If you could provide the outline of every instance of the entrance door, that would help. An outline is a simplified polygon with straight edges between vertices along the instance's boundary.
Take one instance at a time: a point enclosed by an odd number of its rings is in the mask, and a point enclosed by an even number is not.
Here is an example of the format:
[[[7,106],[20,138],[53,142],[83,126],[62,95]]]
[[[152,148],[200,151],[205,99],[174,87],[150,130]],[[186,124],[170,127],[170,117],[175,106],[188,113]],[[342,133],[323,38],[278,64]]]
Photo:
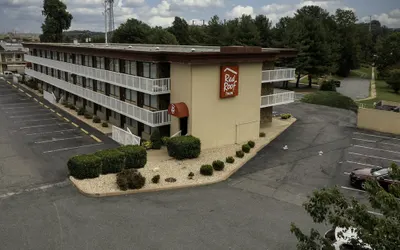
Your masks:
[[[124,129],[124,128],[126,121],[126,116],[121,114],[120,117],[120,127]]]
[[[137,93],[137,106],[139,107],[143,107],[144,103],[144,93],[138,92]]]
[[[181,135],[186,135],[188,132],[188,117],[183,117],[178,119],[180,119],[180,125]]]

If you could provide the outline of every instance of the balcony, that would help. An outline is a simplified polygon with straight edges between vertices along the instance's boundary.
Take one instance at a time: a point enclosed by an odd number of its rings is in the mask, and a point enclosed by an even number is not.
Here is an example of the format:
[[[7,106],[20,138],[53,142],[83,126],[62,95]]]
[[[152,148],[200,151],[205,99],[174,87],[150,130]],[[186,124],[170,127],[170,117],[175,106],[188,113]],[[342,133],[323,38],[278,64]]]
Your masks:
[[[295,98],[295,92],[293,91],[283,91],[285,92],[280,92],[269,95],[261,96],[261,105],[260,107],[262,108],[274,106],[291,103],[294,102]]]
[[[58,61],[29,55],[25,55],[25,61],[45,66],[56,69],[97,80],[110,83],[114,85],[138,91],[153,95],[164,94],[170,92],[170,78],[153,79],[136,76],[100,69]]]
[[[262,83],[270,82],[274,82],[285,81],[295,80],[295,68],[278,68],[280,69],[268,70],[262,71]]]
[[[81,97],[105,107],[114,111],[141,122],[152,127],[156,127],[165,125],[170,124],[170,116],[167,110],[157,111],[153,112],[139,107],[131,104],[91,90],[70,83],[50,76],[27,68],[26,67],[25,72],[28,75],[57,87],[71,93]]]

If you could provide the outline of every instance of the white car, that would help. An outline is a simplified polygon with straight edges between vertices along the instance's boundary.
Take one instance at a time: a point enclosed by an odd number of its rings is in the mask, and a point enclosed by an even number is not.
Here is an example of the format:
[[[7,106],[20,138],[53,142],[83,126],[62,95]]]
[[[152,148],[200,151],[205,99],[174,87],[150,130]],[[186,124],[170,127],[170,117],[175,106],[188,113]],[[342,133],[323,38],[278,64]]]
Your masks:
[[[353,239],[357,239],[357,233],[356,233],[354,228],[349,228],[349,229],[337,227],[330,230],[325,233],[324,237],[331,240],[333,242],[332,245],[333,246],[335,250],[353,250],[356,249],[352,246],[351,241]],[[373,250],[370,246],[366,245],[361,249],[369,250]]]
[[[13,78],[13,73],[10,71],[4,71],[3,76],[4,74],[4,77],[9,79],[12,78]]]

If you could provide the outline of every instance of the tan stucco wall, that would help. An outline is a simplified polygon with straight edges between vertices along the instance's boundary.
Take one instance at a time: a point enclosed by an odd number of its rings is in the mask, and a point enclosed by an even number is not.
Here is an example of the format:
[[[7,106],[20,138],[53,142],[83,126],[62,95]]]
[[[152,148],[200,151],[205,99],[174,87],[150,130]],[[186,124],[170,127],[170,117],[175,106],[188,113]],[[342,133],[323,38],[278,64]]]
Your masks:
[[[191,65],[187,64],[183,64],[173,63],[171,66],[171,86],[170,99],[170,103],[174,103],[183,102],[187,105],[189,110],[188,133],[191,134],[191,123],[192,125],[191,118],[192,112],[191,108],[192,100],[192,69]],[[170,135],[172,135],[179,131],[179,119],[171,115]]]
[[[400,134],[400,113],[389,111],[380,110],[374,109],[366,109],[360,108],[358,112],[357,123],[358,128],[373,130],[381,132],[396,134]]]
[[[240,143],[249,140],[258,138],[259,134],[260,118],[261,68],[262,70],[262,63],[248,63],[239,65],[239,94],[235,97],[222,99],[219,97],[220,85],[220,65],[192,65],[192,95],[191,114],[188,119],[191,123],[191,134],[200,138],[202,143],[202,148],[211,148],[229,144]]]

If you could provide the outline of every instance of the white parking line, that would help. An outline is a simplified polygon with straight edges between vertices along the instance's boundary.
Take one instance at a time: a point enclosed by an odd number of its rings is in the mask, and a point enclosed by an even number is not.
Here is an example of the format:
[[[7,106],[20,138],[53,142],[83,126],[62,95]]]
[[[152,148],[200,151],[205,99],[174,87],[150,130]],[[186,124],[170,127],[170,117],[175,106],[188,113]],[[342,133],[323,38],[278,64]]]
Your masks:
[[[348,164],[349,163],[365,166],[372,167],[382,168],[383,167],[375,165],[364,163],[356,162],[347,160]]]
[[[34,135],[42,135],[54,133],[61,133],[71,131],[77,130],[75,129],[65,129],[63,130],[54,131],[42,132],[32,133],[24,134],[29,136]]]
[[[350,175],[352,173],[348,172],[343,172],[344,175]]]
[[[353,132],[353,134],[357,134],[362,135],[373,137],[387,139],[399,140],[400,142],[400,139],[399,138],[395,138],[386,136],[382,136],[369,134],[357,132]]]
[[[372,158],[381,159],[392,161],[396,162],[400,162],[400,160],[396,159],[393,159],[382,157],[370,155],[366,155],[358,153],[353,152],[349,152],[349,154],[361,156]]]
[[[19,107],[4,108],[1,109],[4,110],[8,110],[21,109],[30,108],[34,107],[41,108],[41,107],[34,104],[34,105]]]
[[[28,113],[32,113],[32,110],[21,110],[23,111],[10,112],[6,112],[4,113],[11,114],[15,114]],[[45,109],[41,109],[39,110],[35,110],[35,112],[44,112],[44,111],[48,112],[49,111]]]
[[[40,121],[53,120],[60,119],[58,118],[50,118],[46,119],[41,119],[27,120],[18,121],[14,121],[14,123],[29,122],[35,122]]]
[[[74,136],[76,137],[62,138],[54,138],[50,140],[47,140],[35,142],[35,144],[49,143],[61,141],[76,139],[84,137],[82,136]]]
[[[372,150],[381,151],[388,152],[396,154],[400,154],[400,152],[399,151],[395,151],[383,149],[370,147],[359,145],[354,145],[354,147],[358,147]]]
[[[392,146],[396,146],[400,147],[400,144],[390,143],[382,142],[374,140],[370,140],[355,138],[351,138],[354,140],[362,141],[366,142],[375,143],[383,144]]]
[[[21,105],[30,104],[35,104],[30,101],[29,102],[25,102],[15,103],[11,103],[3,104],[3,106],[9,106],[20,105],[23,104]]]
[[[47,113],[45,114],[41,114],[27,115],[10,116],[9,118],[19,118],[30,117],[43,116],[48,115],[52,115],[51,113]]]
[[[378,142],[374,140],[370,140],[355,138],[351,138],[354,140],[356,140],[368,142],[374,142],[372,143]]]
[[[365,193],[366,191],[358,189],[348,187],[344,186],[341,186],[342,189],[354,191],[359,192]]]
[[[400,144],[389,143],[379,142],[382,144],[393,146],[395,146],[400,147]]]
[[[96,144],[91,144],[79,146],[75,147],[63,148],[52,150],[42,152],[45,153],[43,154],[50,153],[64,151],[76,149],[81,148],[96,146],[104,144],[102,143],[94,143]]]
[[[20,127],[20,130],[24,129],[35,128],[42,127],[57,126],[67,124],[69,123],[54,123],[56,124],[52,124],[38,125],[32,126]]]

